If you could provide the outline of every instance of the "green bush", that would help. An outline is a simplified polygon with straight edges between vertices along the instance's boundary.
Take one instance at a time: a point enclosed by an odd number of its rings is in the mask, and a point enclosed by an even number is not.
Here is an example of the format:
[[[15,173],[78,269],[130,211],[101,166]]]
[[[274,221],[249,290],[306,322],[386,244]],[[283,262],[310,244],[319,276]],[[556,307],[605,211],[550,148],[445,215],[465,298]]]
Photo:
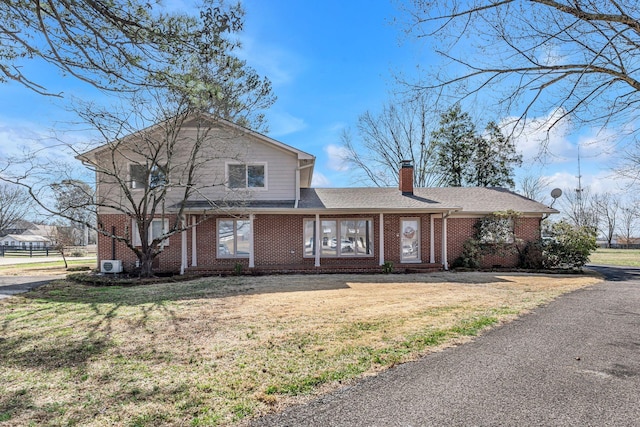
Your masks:
[[[389,274],[393,272],[394,266],[393,262],[389,261],[386,261],[382,266],[382,270],[384,274]]]
[[[454,260],[452,267],[455,268],[466,268],[475,269],[480,268],[483,254],[482,245],[479,240],[475,239],[470,239],[465,241],[463,245],[463,250],[461,256]]]
[[[563,221],[551,226],[549,237],[535,242],[529,242],[520,253],[520,266],[529,269],[554,268],[567,268],[580,269],[587,263],[590,255],[597,248],[596,241],[596,231],[590,227],[577,227]]]
[[[597,249],[596,238],[596,230],[591,227],[576,227],[564,221],[562,221],[553,225],[551,229],[552,236],[546,248],[548,262],[553,266],[558,267],[581,268],[588,262],[590,254]]]

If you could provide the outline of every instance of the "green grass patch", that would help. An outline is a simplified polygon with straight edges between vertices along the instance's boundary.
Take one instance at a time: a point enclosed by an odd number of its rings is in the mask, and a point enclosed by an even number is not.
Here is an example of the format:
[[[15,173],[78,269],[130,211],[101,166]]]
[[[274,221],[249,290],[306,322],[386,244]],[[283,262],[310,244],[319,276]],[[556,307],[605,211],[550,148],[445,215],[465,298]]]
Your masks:
[[[14,425],[153,426],[176,425],[210,426],[235,424],[293,401],[301,395],[309,395],[422,356],[434,348],[460,342],[461,337],[478,335],[481,331],[574,288],[592,283],[597,279],[558,275],[528,279],[479,273],[464,283],[462,274],[454,275],[455,285],[435,276],[345,275],[210,278],[172,283],[148,283],[141,285],[90,286],[69,280],[60,280],[12,298],[0,301],[1,334],[0,352],[0,420]]]
[[[589,262],[595,264],[610,265],[619,266],[640,267],[640,250],[636,249],[618,249],[598,248],[595,252],[591,254]]]

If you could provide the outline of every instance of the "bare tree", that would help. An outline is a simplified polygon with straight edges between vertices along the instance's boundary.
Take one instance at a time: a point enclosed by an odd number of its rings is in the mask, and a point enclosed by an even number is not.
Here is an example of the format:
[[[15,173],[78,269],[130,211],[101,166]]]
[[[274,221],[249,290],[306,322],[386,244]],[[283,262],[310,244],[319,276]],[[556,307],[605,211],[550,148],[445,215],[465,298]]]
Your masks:
[[[637,237],[638,230],[637,226],[640,213],[636,207],[637,203],[633,201],[622,206],[620,210],[620,221],[618,227],[618,231],[620,235],[624,240],[627,247],[628,247],[634,237]]]
[[[77,99],[71,106],[82,122],[93,130],[96,139],[90,147],[63,141],[51,151],[29,152],[20,158],[0,159],[0,180],[21,185],[43,211],[96,231],[99,235],[121,242],[137,255],[142,276],[153,275],[153,261],[164,249],[168,238],[197,224],[185,222],[185,208],[193,196],[205,201],[215,188],[226,184],[226,176],[208,173],[220,169],[211,163],[221,159],[241,159],[245,148],[238,140],[253,130],[264,130],[265,123],[262,111],[274,102],[270,83],[233,54],[238,44],[227,39],[242,27],[242,14],[239,6],[228,9],[220,7],[205,8],[198,17],[176,17],[175,30],[182,43],[191,43],[182,51],[179,44],[154,39],[165,34],[155,33],[152,37],[161,53],[169,55],[156,63],[151,52],[135,50],[138,55],[150,54],[134,61],[131,68],[107,51],[101,58],[105,61],[96,76],[90,73],[90,82],[99,87],[108,83],[116,102],[106,107]],[[69,165],[60,160],[60,151],[71,153],[92,169],[101,184],[95,195],[82,183],[77,164]],[[77,42],[59,38],[54,46],[74,58],[101,54],[96,50],[85,53]],[[124,230],[115,232],[100,221],[101,216],[112,213],[125,214],[132,224]],[[211,200],[202,210],[201,221],[219,208],[220,199]],[[60,193],[73,193],[61,202]],[[137,80],[143,73],[150,82]],[[167,17],[166,25],[170,27],[174,18]],[[131,85],[129,92],[120,84]],[[156,31],[170,31],[166,26]],[[126,38],[114,44],[126,43]],[[57,64],[66,70],[70,66]]]
[[[414,184],[419,187],[440,186],[444,177],[436,164],[436,150],[430,139],[430,135],[434,121],[434,116],[428,99],[424,94],[413,99],[393,101],[383,107],[382,112],[377,115],[367,111],[358,118],[357,129],[358,138],[355,142],[350,133],[343,132],[342,141],[347,153],[345,160],[365,174],[359,181],[373,184],[380,187],[394,186],[398,185],[398,168],[402,160],[411,160],[414,166]]]
[[[640,70],[637,66],[640,56],[640,6],[637,1],[557,0],[478,0],[462,1],[414,0],[405,8],[409,18],[407,32],[431,41],[435,50],[443,59],[443,71],[429,76],[414,85],[415,89],[427,91],[450,88],[455,97],[478,95],[493,97],[510,112],[518,108],[520,120],[537,113],[554,110],[563,112],[553,118],[554,124],[568,116],[575,122],[614,126],[621,132],[637,117],[637,104],[640,100]]]
[[[548,178],[531,175],[525,175],[520,181],[518,187],[518,192],[523,196],[542,203],[548,195],[548,188],[550,181]]]
[[[586,187],[579,190],[573,189],[563,191],[563,195],[559,200],[558,207],[562,214],[567,217],[567,221],[571,224],[577,227],[588,227],[597,230],[598,226],[597,215],[594,208],[590,191]]]
[[[56,251],[62,256],[65,268],[68,268],[68,264],[67,260],[68,252],[67,252],[70,247],[75,246],[77,237],[74,228],[58,221],[50,228],[50,232],[47,236],[51,243],[51,248]]]
[[[0,236],[6,235],[7,230],[13,228],[17,222],[24,219],[30,209],[30,198],[27,192],[19,186],[5,183],[0,183]]]
[[[598,228],[607,241],[607,247],[610,248],[618,226],[617,222],[620,208],[620,201],[618,197],[611,193],[594,194],[592,202],[597,218]]]

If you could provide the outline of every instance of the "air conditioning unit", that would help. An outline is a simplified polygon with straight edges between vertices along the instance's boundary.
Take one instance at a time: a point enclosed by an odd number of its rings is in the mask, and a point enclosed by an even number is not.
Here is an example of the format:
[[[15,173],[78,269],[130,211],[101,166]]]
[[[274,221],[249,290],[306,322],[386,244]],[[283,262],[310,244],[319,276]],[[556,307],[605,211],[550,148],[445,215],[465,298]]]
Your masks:
[[[101,260],[100,269],[101,273],[121,273],[122,271],[122,261],[120,260]]]

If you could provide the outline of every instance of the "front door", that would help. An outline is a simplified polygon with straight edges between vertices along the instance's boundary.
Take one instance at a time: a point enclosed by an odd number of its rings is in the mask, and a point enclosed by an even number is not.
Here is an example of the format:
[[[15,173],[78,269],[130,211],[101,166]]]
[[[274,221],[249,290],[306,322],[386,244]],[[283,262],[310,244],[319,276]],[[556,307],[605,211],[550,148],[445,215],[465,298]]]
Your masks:
[[[417,263],[421,262],[420,253],[420,239],[419,218],[403,218],[401,221],[400,235],[401,247],[401,263]]]

